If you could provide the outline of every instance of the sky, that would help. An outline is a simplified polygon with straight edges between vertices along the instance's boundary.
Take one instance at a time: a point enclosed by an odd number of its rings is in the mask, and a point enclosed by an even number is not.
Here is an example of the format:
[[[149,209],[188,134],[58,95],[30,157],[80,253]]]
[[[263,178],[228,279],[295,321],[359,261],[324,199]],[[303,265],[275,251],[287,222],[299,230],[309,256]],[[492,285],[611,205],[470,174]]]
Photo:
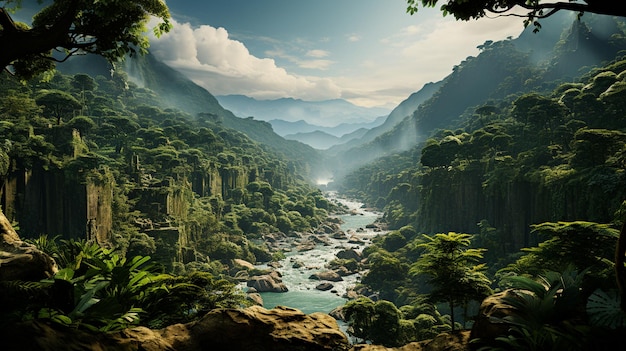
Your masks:
[[[171,32],[159,38],[151,38],[151,52],[170,66],[180,71],[214,95],[242,94],[258,99],[276,99],[286,97],[312,101],[342,98],[360,106],[383,106],[391,109],[427,83],[439,81],[451,73],[453,68],[469,56],[476,56],[479,52],[477,47],[487,40],[500,40],[519,36],[523,29],[522,18],[487,18],[475,21],[456,21],[452,15],[444,17],[438,9],[422,8],[414,15],[406,14],[406,0],[213,0],[209,1],[187,0],[167,0],[174,26]]]

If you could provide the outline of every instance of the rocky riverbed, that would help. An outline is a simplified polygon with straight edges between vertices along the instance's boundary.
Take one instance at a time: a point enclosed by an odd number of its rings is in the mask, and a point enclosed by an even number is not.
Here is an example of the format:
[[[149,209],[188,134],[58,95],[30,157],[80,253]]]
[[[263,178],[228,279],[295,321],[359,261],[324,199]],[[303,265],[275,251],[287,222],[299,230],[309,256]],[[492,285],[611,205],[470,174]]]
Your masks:
[[[338,202],[344,210],[332,216],[328,222],[309,232],[274,233],[263,236],[264,242],[271,250],[285,252],[286,258],[276,262],[245,267],[245,263],[239,262],[245,270],[238,272],[242,288],[256,304],[269,308],[281,305],[296,308],[306,313],[321,312],[329,313],[335,308],[344,304],[348,299],[356,297],[356,293],[351,289],[356,285],[367,268],[367,264],[363,261],[362,251],[371,241],[373,237],[386,233],[384,225],[378,222],[381,214],[364,208],[361,203],[331,196],[331,200]]]

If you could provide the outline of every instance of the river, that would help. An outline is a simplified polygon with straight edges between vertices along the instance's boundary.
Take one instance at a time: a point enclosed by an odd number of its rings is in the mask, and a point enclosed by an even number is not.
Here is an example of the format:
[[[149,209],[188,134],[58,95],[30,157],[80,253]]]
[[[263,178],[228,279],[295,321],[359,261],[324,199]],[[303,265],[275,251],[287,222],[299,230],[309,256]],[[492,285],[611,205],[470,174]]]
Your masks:
[[[318,312],[328,313],[338,306],[344,305],[347,299],[343,297],[347,289],[355,285],[360,278],[361,274],[355,274],[343,277],[343,281],[333,283],[333,289],[326,291],[317,290],[316,286],[320,284],[320,280],[308,279],[312,274],[328,270],[324,265],[336,258],[336,254],[341,250],[351,248],[359,252],[370,242],[372,237],[385,233],[365,226],[374,222],[383,214],[362,208],[363,204],[359,202],[337,197],[334,193],[327,193],[329,199],[343,203],[353,212],[337,216],[342,220],[341,228],[348,236],[355,235],[363,241],[363,245],[351,244],[344,240],[335,239],[329,237],[330,245],[319,244],[312,250],[299,252],[295,250],[286,254],[286,258],[279,262],[282,267],[277,269],[282,275],[283,282],[288,288],[287,292],[279,293],[267,292],[261,293],[265,308],[270,309],[278,305],[286,306],[298,309],[307,314]],[[293,263],[296,259],[304,264],[302,268],[293,268]],[[259,265],[258,268],[267,268],[267,265]]]

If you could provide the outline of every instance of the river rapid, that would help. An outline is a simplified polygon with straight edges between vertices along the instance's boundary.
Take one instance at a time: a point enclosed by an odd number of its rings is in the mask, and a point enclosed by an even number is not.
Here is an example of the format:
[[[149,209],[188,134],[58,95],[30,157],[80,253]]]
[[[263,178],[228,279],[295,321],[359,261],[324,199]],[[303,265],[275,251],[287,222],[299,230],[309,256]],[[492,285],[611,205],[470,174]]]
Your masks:
[[[295,250],[285,253],[286,258],[280,261],[280,268],[275,269],[281,273],[283,282],[289,290],[281,293],[271,292],[261,292],[264,307],[270,309],[278,305],[286,306],[298,309],[307,314],[318,312],[328,313],[337,307],[342,306],[348,301],[344,296],[347,290],[352,287],[360,280],[362,272],[342,277],[343,281],[331,282],[333,288],[326,291],[319,290],[315,287],[323,281],[310,279],[311,275],[328,270],[325,266],[329,262],[335,259],[338,252],[347,249],[353,249],[359,253],[370,243],[372,238],[385,232],[375,228],[367,228],[367,225],[373,223],[382,216],[382,213],[364,209],[362,203],[355,201],[338,197],[335,193],[330,192],[325,195],[332,201],[336,201],[348,207],[348,214],[337,215],[342,221],[340,228],[348,237],[355,236],[361,240],[362,244],[348,243],[348,240],[335,239],[328,235],[329,244],[317,244],[314,249],[306,251],[299,251]],[[302,268],[294,268],[293,263],[297,261],[303,263]],[[264,270],[269,267],[265,264],[256,266]]]

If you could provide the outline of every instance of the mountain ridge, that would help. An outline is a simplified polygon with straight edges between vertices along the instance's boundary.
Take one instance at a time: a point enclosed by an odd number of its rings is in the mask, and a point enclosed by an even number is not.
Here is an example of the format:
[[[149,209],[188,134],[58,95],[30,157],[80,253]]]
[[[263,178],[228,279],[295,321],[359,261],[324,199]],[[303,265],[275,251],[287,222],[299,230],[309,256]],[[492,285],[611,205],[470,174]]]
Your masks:
[[[610,42],[611,28],[618,28],[618,22],[624,23],[626,20],[613,18],[609,16],[587,15],[579,23],[570,16],[564,15],[545,20],[541,32],[532,35],[527,27],[518,37],[496,42],[487,41],[481,48],[481,52],[475,57],[469,57],[454,68],[452,73],[437,83],[438,87],[428,98],[423,100],[413,112],[403,117],[399,123],[384,123],[391,128],[383,130],[382,126],[372,130],[364,138],[332,147],[326,153],[327,163],[334,162],[333,168],[337,179],[377,158],[405,151],[417,146],[438,130],[462,128],[463,123],[469,123],[476,108],[501,99],[510,99],[535,90],[544,91],[564,82],[571,82],[580,68],[599,64],[614,57],[619,46]],[[600,33],[593,32],[592,28],[601,28]],[[541,49],[525,51],[525,48],[536,48]]]
[[[278,119],[291,122],[304,120],[308,123],[325,127],[334,127],[343,123],[357,123],[370,122],[389,113],[389,109],[377,107],[364,107],[355,105],[344,99],[335,99],[316,101],[307,101],[288,97],[270,100],[258,100],[249,96],[234,94],[230,95],[217,95],[217,99],[224,108],[231,111],[236,115],[243,117],[251,116],[260,120],[269,121]]]
[[[276,133],[282,136],[321,131],[327,134],[340,138],[345,135],[351,134],[357,130],[365,128],[366,129],[372,129],[384,123],[387,117],[385,116],[381,116],[370,122],[354,123],[342,123],[332,127],[326,127],[312,124],[302,120],[293,122],[277,119],[268,121],[272,126]]]

